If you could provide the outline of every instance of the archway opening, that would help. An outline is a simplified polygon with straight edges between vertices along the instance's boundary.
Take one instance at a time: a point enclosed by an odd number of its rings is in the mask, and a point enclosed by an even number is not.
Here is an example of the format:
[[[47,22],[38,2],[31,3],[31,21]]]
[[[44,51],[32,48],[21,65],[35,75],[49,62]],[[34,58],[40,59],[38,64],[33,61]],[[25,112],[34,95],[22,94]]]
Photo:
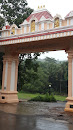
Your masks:
[[[51,88],[52,92],[59,94],[63,94],[67,95],[68,91],[67,88],[68,90],[68,65],[67,56],[64,51],[52,51],[54,52],[49,52],[42,54],[41,55],[37,60],[34,58],[34,54],[32,53],[33,54],[28,54],[29,56],[25,58],[24,59],[21,63],[20,61],[19,68],[18,85],[18,90],[21,91],[32,93],[45,93],[49,91],[49,84],[51,84]],[[57,57],[58,55],[64,58],[60,58],[62,60],[57,59]],[[21,56],[23,60],[23,55]],[[63,61],[62,59],[63,59],[65,60]],[[52,56],[54,55],[55,57]],[[56,60],[55,58],[56,56]]]

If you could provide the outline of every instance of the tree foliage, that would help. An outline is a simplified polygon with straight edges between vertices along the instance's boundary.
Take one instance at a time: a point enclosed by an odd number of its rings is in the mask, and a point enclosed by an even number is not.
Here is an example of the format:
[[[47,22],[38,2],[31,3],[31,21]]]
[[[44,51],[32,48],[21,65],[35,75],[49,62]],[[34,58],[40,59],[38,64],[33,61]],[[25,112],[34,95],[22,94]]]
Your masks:
[[[68,62],[66,61],[61,62],[59,61],[54,60],[56,59],[47,58],[44,60],[40,60],[42,61],[37,60],[27,59],[25,61],[21,62],[19,70],[19,75],[18,84],[20,83],[20,85],[18,85],[18,86],[18,90],[22,90],[28,92],[37,93],[35,92],[41,93],[45,93],[49,91],[49,84],[50,84],[53,86],[51,87],[54,92],[61,93],[67,93],[67,89],[68,75]]]
[[[10,23],[8,24],[13,24],[14,23],[19,26],[24,20],[25,19],[31,14],[33,10],[27,6],[28,4],[26,0],[0,0],[1,5],[0,3],[1,7],[1,14],[3,14],[4,19]]]
[[[0,15],[0,31],[4,25],[5,21]]]

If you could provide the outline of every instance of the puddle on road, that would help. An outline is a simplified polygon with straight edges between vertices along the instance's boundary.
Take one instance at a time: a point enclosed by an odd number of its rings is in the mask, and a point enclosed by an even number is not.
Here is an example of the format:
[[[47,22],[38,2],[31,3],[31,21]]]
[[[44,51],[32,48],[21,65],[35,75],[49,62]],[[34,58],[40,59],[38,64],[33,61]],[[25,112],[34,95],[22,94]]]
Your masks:
[[[31,102],[32,103],[28,102],[20,102],[22,103],[14,104],[0,104],[0,130],[58,130],[56,129],[61,130],[73,130],[73,125],[68,123],[67,121],[59,120],[47,117],[49,114],[53,114],[49,112],[51,111],[49,110],[53,109],[54,114],[58,113],[59,112],[58,108],[56,112],[56,107],[59,108],[60,108],[60,112],[63,112],[64,106],[65,108],[65,103],[45,103],[33,102],[35,103]]]
[[[38,114],[36,115],[43,114],[48,114],[49,110],[48,112],[49,108],[50,110],[53,109],[53,106],[55,111],[55,108],[58,109],[57,112],[58,110],[63,111],[65,106],[65,103],[63,102],[59,103],[61,102],[55,103],[51,103],[37,102],[18,102],[20,103],[15,104],[17,103],[13,104],[0,104],[0,110],[3,111],[7,113],[19,114],[26,115],[34,115]]]

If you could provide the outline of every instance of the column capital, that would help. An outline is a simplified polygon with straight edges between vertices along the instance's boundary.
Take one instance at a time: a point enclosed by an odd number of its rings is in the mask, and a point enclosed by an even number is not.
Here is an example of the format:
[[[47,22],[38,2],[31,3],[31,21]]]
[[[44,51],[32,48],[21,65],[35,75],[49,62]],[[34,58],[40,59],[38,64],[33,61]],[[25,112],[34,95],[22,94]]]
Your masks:
[[[69,50],[65,52],[69,54],[67,55],[73,55],[73,50]]]
[[[19,59],[17,55],[16,56],[6,55],[4,56],[3,57],[3,61],[10,61],[8,62],[13,61],[19,61]]]
[[[73,57],[73,51],[71,50],[65,52],[68,53],[68,59],[72,59]]]

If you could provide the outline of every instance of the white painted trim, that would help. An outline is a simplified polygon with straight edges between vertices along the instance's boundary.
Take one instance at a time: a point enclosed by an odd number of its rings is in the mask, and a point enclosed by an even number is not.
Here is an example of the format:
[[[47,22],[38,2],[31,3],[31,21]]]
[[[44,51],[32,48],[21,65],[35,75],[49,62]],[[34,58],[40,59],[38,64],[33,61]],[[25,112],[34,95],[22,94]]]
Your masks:
[[[40,20],[40,22],[42,22],[46,20],[46,19],[43,15]]]
[[[7,37],[8,35],[8,30],[7,32]]]
[[[47,31],[49,28],[49,23],[47,21]]]
[[[20,32],[21,30],[21,35],[22,33],[22,26]],[[16,31],[15,29],[15,33],[16,35]]]
[[[8,69],[8,62],[6,61],[5,71],[5,75],[4,86],[4,90],[6,90],[7,86],[7,79],[8,75],[7,77]]]
[[[58,32],[57,37],[59,37],[59,33]]]
[[[66,36],[66,32],[64,32],[64,36]]]
[[[15,83],[15,61],[13,61],[11,67],[11,78],[10,87],[10,91],[14,91]]]
[[[37,24],[37,33],[39,30],[39,24]]]
[[[24,33],[26,33],[26,26],[24,26]]]
[[[52,34],[51,33],[50,38],[52,38]]]
[[[62,33],[60,33],[60,37],[62,37]]]
[[[49,35],[47,35],[47,39],[49,39]]]
[[[62,20],[58,21],[60,22],[60,28],[62,25]]]
[[[35,31],[37,31],[37,24],[35,24]]]
[[[54,27],[52,28],[56,28],[54,26],[54,21],[52,26]]]
[[[70,33],[69,31],[67,35],[68,35],[69,37]]]
[[[41,23],[41,30],[44,30],[44,23]]]
[[[71,21],[71,25],[73,25],[73,18],[71,18],[70,21]]]
[[[29,33],[31,33],[31,26],[29,24]]]
[[[4,38],[6,36],[6,32],[4,32]]]
[[[69,19],[67,19],[67,27],[69,24]]]
[[[69,29],[73,29],[73,25],[69,26],[71,25],[63,27],[62,26],[58,28],[54,28],[45,30],[38,31],[37,29],[37,33],[35,30],[35,32],[25,33],[25,36],[30,36],[28,35],[32,36],[30,35],[35,34],[33,35],[38,34],[44,33],[43,34],[48,32],[49,30],[49,32],[58,31],[64,30],[67,29],[65,30]],[[13,37],[13,35],[6,37],[0,37],[0,40],[4,40],[10,38],[8,39],[12,38],[16,38],[19,37],[24,36],[24,32],[23,34],[15,35]]]
[[[73,35],[73,31],[71,31],[71,35]]]
[[[73,57],[72,59],[72,98],[73,96]]]

